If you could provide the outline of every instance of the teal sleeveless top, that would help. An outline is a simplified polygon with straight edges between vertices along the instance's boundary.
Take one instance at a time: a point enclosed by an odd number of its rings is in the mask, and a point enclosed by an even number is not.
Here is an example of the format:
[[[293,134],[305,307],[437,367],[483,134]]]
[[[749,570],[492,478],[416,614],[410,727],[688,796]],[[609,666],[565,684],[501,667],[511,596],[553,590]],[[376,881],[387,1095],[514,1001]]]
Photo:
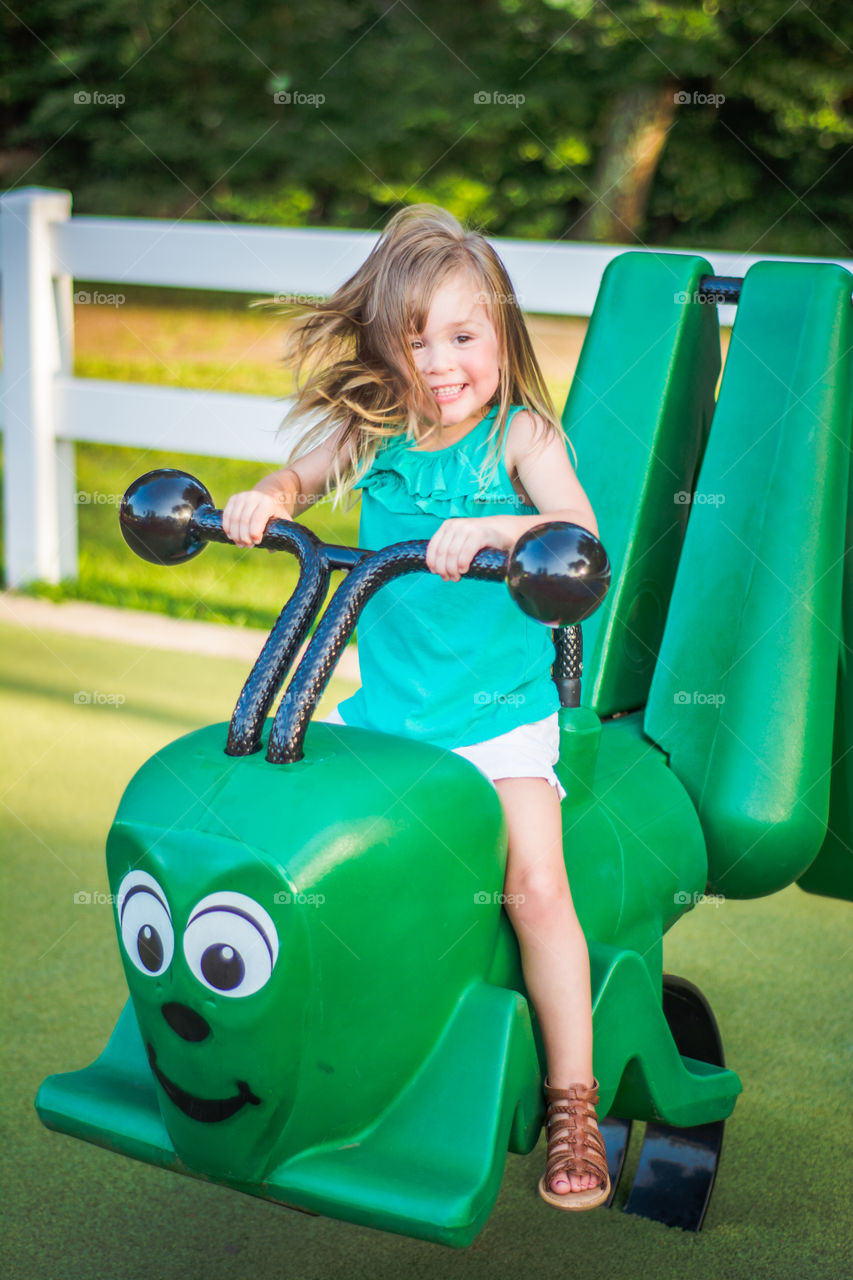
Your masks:
[[[426,571],[404,575],[384,585],[362,610],[357,630],[361,688],[337,707],[344,723],[431,742],[447,748],[470,745],[548,716],[559,709],[558,692],[549,672],[555,651],[550,629],[524,615],[501,583],[467,580],[445,582],[436,574]],[[524,503],[511,484],[503,454],[487,485],[477,475],[487,455],[486,442],[497,413],[497,406],[463,438],[442,450],[419,452],[403,436],[386,438],[378,449],[372,465],[356,487],[363,489],[358,544],[372,550],[412,539],[429,539],[447,518],[497,514],[532,515],[538,510]],[[511,409],[508,424],[522,406]]]

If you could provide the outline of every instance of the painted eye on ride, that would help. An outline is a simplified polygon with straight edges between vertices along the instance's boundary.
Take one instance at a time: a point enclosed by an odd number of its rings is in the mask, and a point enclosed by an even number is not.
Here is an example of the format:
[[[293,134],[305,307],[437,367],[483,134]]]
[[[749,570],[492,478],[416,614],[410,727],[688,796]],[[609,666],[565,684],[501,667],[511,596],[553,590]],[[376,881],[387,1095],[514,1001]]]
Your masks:
[[[201,900],[193,910],[184,933],[183,946],[187,962],[194,975],[203,985],[221,995],[232,997],[243,997],[253,994],[262,988],[270,978],[278,956],[278,939],[276,930],[270,915],[249,896],[237,893],[223,892],[210,895]]]
[[[130,960],[141,973],[154,977],[163,973],[171,962],[174,949],[174,935],[168,903],[164,891],[153,877],[143,871],[132,871],[122,879],[117,896],[117,913],[122,942]]]

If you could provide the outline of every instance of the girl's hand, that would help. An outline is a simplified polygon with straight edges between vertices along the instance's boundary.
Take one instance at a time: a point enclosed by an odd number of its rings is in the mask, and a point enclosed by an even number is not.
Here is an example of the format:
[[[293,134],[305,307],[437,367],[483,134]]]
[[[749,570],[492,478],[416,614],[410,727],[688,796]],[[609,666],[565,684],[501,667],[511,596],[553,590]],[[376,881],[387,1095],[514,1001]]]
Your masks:
[[[222,526],[224,531],[234,544],[247,547],[259,544],[270,518],[292,519],[281,497],[274,497],[256,489],[248,491],[240,492],[230,497],[222,513]]]
[[[470,567],[471,562],[478,551],[486,547],[509,550],[515,542],[500,518],[474,517],[470,518],[452,518],[445,521],[430,539],[426,556],[427,567],[445,580],[459,581],[461,577]]]

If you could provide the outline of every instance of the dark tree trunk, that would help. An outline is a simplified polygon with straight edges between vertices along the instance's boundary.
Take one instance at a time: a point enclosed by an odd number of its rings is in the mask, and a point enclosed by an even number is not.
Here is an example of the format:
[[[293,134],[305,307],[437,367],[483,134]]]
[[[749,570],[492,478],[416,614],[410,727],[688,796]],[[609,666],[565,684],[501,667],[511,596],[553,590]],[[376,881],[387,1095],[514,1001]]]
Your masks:
[[[670,83],[648,86],[618,94],[608,106],[604,120],[604,137],[592,184],[592,202],[571,231],[572,237],[581,240],[630,243],[638,239],[650,186],[675,116],[677,85]]]

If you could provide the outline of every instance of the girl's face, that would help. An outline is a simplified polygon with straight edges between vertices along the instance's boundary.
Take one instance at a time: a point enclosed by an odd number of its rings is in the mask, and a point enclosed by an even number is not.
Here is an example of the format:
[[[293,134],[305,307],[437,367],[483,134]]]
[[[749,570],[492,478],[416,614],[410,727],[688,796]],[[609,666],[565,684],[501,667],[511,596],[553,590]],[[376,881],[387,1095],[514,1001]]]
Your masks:
[[[437,289],[430,307],[423,333],[411,338],[413,361],[440,405],[442,428],[467,428],[475,426],[482,419],[484,409],[499,386],[500,374],[500,342],[483,300],[483,294],[463,272],[450,277]]]

